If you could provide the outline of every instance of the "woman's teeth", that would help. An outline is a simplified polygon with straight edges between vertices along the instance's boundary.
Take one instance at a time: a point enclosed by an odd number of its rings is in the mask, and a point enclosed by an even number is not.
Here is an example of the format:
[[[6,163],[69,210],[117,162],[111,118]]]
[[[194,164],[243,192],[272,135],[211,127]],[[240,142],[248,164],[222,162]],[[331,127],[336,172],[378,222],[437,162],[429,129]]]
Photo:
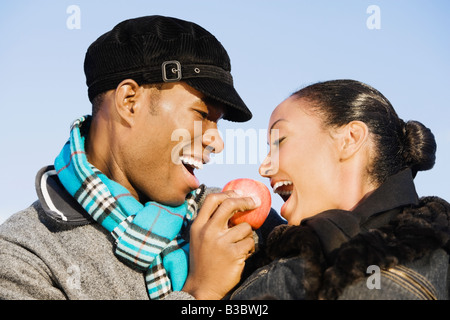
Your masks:
[[[280,181],[276,183],[275,184],[273,187],[273,192],[279,194],[280,197],[286,202],[290,197],[293,192],[293,182],[288,180],[284,180],[286,181]]]
[[[202,161],[192,157],[186,156],[180,156],[180,160],[184,163],[182,164],[188,165],[196,169],[202,169],[203,167],[203,163]]]
[[[292,193],[292,188],[284,188],[284,186],[289,186],[293,185],[292,181],[289,181],[285,180],[287,181],[282,181],[275,183],[275,185],[273,187],[273,192],[282,195],[291,195]]]

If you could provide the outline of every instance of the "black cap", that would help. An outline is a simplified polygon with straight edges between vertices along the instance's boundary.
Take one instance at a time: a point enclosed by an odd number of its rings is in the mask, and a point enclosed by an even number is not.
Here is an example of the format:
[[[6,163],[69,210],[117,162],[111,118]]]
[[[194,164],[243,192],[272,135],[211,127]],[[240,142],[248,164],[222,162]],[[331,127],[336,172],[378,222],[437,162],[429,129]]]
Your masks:
[[[122,80],[130,78],[140,84],[183,81],[205,95],[227,106],[224,119],[237,122],[243,122],[251,119],[251,113],[234,88],[229,56],[219,41],[210,33],[203,28],[194,23],[170,17],[156,16],[147,16],[124,21],[115,26],[112,30],[99,37],[87,50],[84,63],[84,68],[90,102],[97,95],[108,90],[115,89]]]

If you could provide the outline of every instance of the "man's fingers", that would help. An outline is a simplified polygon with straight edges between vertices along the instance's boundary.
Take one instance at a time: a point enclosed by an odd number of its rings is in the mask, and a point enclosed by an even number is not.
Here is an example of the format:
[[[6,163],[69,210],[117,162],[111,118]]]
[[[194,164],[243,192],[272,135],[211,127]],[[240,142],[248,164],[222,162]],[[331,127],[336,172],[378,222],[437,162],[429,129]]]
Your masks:
[[[254,252],[255,248],[255,243],[253,237],[247,237],[239,241],[234,244],[234,248],[237,252],[237,256],[245,260],[247,259],[249,255]]]
[[[208,195],[196,219],[197,225],[204,225],[209,221],[223,228],[228,227],[228,221],[233,215],[235,213],[239,211],[244,211],[254,209],[260,205],[260,200],[255,197],[244,197],[237,191],[230,190],[221,193],[217,193]]]
[[[236,252],[236,257],[246,260],[250,254],[254,252],[255,248],[255,241],[253,237],[253,231],[251,227],[248,223],[244,222],[237,225],[229,229],[224,237],[228,243],[232,243],[233,250],[237,251]]]
[[[247,197],[231,198],[231,197],[224,200],[216,210],[214,214],[211,218],[211,222],[222,228],[228,228],[228,221],[236,212],[245,211],[257,208],[260,204],[257,199],[251,197]]]
[[[249,223],[244,222],[230,228],[226,236],[228,241],[232,243],[236,243],[244,239],[245,238],[253,238],[253,232],[252,228]]]
[[[237,195],[235,192],[231,191],[226,191],[228,192],[215,193],[209,194],[206,198],[202,206],[201,210],[200,210],[196,219],[197,223],[202,225],[204,224],[209,220],[216,210],[224,200],[230,197],[233,197],[233,195]]]

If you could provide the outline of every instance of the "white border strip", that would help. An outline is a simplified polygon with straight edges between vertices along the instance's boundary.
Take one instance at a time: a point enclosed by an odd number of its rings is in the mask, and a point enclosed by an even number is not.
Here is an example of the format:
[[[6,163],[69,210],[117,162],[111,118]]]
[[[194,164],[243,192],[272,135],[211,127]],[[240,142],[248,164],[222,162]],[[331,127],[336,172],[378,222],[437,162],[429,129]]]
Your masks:
[[[41,189],[42,193],[47,205],[48,205],[51,210],[59,215],[63,221],[67,221],[67,217],[60,211],[55,207],[49,195],[47,188],[47,181],[48,177],[52,175],[57,175],[56,170],[51,170],[49,171],[44,173],[41,178]]]

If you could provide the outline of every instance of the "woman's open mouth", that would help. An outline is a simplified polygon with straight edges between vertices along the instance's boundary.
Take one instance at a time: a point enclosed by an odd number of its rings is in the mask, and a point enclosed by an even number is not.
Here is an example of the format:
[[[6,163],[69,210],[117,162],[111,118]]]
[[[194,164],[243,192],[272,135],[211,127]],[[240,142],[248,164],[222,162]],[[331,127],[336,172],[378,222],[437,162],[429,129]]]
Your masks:
[[[273,187],[273,192],[279,194],[280,196],[284,201],[284,203],[280,209],[280,215],[286,219],[288,219],[289,213],[287,211],[291,205],[289,201],[290,200],[293,193],[294,186],[292,181],[288,180],[282,180],[284,181],[279,181],[274,184]]]
[[[293,191],[293,185],[292,181],[286,180],[282,181],[280,181],[275,183],[273,187],[273,192],[279,194],[282,199],[286,202],[289,198],[291,195]]]

